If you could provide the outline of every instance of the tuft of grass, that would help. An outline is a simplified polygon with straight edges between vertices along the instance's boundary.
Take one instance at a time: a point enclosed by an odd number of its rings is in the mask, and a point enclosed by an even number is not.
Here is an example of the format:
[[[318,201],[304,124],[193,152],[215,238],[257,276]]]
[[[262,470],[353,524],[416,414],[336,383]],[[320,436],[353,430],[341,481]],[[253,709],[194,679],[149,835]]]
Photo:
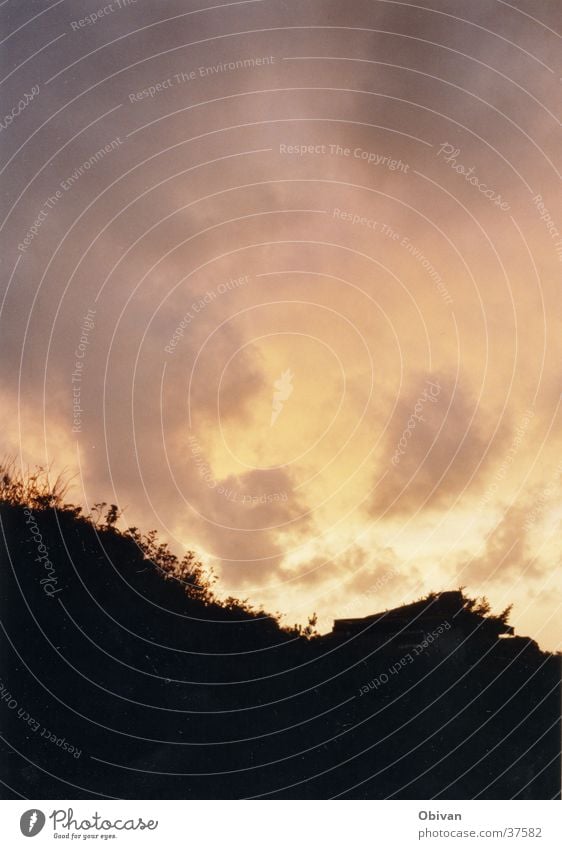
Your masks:
[[[18,466],[15,460],[5,460],[0,463],[0,501],[14,507],[28,507],[40,510],[51,508],[58,509],[80,509],[70,505],[65,505],[64,500],[69,488],[70,484],[65,472],[60,473],[53,480],[50,467],[38,466],[32,471]]]

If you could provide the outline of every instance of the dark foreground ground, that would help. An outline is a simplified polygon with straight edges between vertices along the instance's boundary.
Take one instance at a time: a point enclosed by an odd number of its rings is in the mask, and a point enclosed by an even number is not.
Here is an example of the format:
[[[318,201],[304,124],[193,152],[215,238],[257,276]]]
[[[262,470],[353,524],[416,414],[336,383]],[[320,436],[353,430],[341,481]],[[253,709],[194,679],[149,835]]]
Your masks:
[[[407,650],[395,642],[379,649],[367,638],[347,640],[313,639],[280,628],[274,618],[255,614],[233,602],[219,606],[208,593],[164,577],[165,552],[148,558],[134,538],[107,525],[98,528],[69,510],[33,509],[31,519],[22,506],[3,504],[1,518],[1,676],[0,727],[2,798],[329,798],[553,798],[560,793],[560,660],[520,641],[483,639],[476,616],[474,633],[452,652],[431,646],[405,661]]]

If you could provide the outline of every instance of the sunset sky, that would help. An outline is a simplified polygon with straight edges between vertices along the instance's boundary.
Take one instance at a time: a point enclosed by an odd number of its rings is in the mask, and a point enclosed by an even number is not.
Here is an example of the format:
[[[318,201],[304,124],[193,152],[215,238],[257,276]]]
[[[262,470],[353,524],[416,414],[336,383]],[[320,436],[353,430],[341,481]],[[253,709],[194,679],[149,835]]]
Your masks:
[[[0,454],[74,475],[69,498],[87,507],[101,500],[121,505],[124,525],[158,529],[178,553],[191,548],[219,575],[218,594],[234,594],[303,624],[314,610],[324,632],[336,616],[360,616],[460,585],[500,610],[513,602],[512,624],[547,649],[560,648],[562,240],[559,176],[559,6],[556,0],[422,0],[414,5],[393,0],[250,0],[223,4],[178,0],[98,3],[10,1],[0,5],[3,26],[0,136],[2,192],[1,402],[4,413]]]

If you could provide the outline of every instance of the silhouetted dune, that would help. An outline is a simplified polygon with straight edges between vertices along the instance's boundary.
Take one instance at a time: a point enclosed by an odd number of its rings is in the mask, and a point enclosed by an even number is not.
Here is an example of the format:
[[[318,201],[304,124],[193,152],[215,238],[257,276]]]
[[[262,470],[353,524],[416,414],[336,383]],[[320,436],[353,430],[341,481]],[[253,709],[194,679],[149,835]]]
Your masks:
[[[507,612],[497,617],[460,593],[435,594],[418,603],[363,620],[348,620],[323,638],[281,628],[276,619],[233,600],[220,604],[198,566],[183,582],[170,576],[179,563],[155,552],[137,532],[121,533],[112,519],[96,525],[73,508],[2,502],[2,776],[5,797],[72,798],[99,796],[134,798],[346,797],[351,798],[552,798],[560,793],[560,658],[544,653],[531,641],[505,636]]]

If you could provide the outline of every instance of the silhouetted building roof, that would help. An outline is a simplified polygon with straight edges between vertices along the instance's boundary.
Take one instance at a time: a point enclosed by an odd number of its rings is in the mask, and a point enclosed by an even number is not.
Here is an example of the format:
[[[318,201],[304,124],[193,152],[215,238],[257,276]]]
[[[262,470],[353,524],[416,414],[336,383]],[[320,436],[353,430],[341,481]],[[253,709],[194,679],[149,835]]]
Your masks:
[[[479,617],[466,610],[466,601],[461,591],[446,591],[431,598],[404,605],[400,607],[359,618],[336,619],[330,637],[347,638],[360,637],[378,641],[397,640],[404,645],[415,644],[423,639],[425,635],[445,626],[448,631],[463,632],[468,631],[473,632],[477,625],[480,636],[494,639],[500,636],[513,634],[513,628],[503,623],[499,619]]]

